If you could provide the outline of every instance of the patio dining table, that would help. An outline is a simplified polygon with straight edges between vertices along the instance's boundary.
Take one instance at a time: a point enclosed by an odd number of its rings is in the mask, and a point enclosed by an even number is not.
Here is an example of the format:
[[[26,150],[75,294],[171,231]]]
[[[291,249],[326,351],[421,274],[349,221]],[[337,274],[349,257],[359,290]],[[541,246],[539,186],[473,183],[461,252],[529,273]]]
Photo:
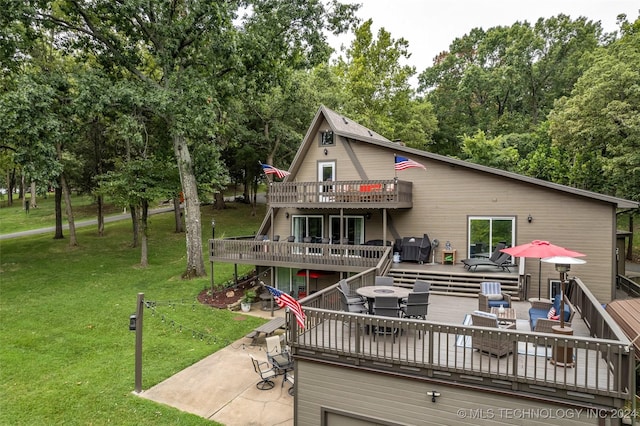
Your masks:
[[[356,289],[356,293],[361,296],[365,297],[368,301],[369,313],[372,314],[374,313],[374,301],[376,296],[389,296],[396,297],[400,299],[406,298],[411,291],[410,289],[402,287],[392,286],[364,286]]]

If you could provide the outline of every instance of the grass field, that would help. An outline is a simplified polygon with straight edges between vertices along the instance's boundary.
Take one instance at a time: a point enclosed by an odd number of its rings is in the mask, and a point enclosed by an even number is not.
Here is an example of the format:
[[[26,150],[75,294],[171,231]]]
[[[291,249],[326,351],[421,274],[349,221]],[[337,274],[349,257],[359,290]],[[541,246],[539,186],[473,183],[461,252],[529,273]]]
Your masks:
[[[147,389],[241,337],[263,321],[257,318],[209,308],[193,302],[201,290],[210,286],[209,277],[188,281],[179,279],[185,267],[185,234],[175,234],[172,212],[150,217],[149,268],[139,268],[140,249],[130,247],[131,239],[129,221],[106,224],[105,237],[98,237],[95,226],[78,229],[79,247],[70,248],[67,240],[53,240],[51,234],[0,241],[0,425],[78,424],[155,425],[159,424],[212,425],[210,421],[134,396],[134,333],[128,330],[129,315],[135,311],[136,297],[139,292],[145,293],[145,300],[157,302],[155,310],[145,309],[143,363],[143,388]],[[264,206],[260,206],[256,216],[250,216],[250,206],[231,203],[229,209],[215,213],[216,236],[253,234],[264,216]],[[26,216],[19,203],[13,208],[0,208],[1,232],[53,225],[46,200]],[[233,276],[233,264],[216,264],[216,282],[224,282]],[[210,236],[211,207],[203,207],[203,237]],[[96,210],[88,201],[86,219]]]

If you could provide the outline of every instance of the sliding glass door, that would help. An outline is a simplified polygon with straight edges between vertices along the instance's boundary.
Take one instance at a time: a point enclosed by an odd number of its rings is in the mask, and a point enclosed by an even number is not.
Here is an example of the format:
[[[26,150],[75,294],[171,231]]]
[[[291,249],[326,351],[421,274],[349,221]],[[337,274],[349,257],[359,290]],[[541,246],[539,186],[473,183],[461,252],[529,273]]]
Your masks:
[[[343,216],[343,225],[344,239],[348,240],[348,244],[364,244],[364,216]],[[331,236],[332,243],[340,243],[340,216],[330,216],[330,227],[329,231]]]
[[[483,217],[477,216],[475,217],[469,217],[468,230],[468,257],[489,257],[495,248],[497,243],[502,242],[509,246],[513,245],[515,233],[515,217]]]

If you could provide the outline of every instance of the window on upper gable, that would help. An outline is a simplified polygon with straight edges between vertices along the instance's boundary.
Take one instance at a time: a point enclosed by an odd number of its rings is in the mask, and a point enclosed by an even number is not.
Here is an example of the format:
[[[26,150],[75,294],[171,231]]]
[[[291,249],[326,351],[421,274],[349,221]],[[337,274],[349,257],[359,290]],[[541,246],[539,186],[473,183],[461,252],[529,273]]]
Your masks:
[[[329,130],[329,131],[320,132],[320,144],[323,146],[331,146],[335,144],[334,139],[334,132]]]

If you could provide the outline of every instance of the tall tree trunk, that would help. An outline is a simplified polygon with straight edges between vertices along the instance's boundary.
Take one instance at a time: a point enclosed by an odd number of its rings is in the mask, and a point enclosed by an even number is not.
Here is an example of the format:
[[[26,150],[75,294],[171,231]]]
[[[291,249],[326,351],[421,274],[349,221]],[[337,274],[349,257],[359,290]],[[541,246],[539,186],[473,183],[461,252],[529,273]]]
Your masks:
[[[222,210],[225,208],[224,193],[222,192],[218,192],[214,194],[214,208],[217,210]]]
[[[71,198],[69,189],[63,174],[61,174],[60,179],[62,190],[63,195],[65,202],[65,210],[67,217],[68,222],[70,239],[69,240],[69,246],[73,247],[78,245],[76,233],[75,229],[75,225],[71,202]]]
[[[101,143],[100,132],[96,129],[97,125],[97,120],[94,120],[91,127],[91,138],[94,142],[95,170],[96,176],[102,175],[102,166]],[[102,195],[98,195],[97,203],[98,205],[97,217],[98,233],[100,237],[104,236],[104,200]]]
[[[102,195],[98,195],[97,200],[97,216],[98,234],[100,237],[104,236],[104,204],[103,197]]]
[[[182,276],[184,279],[206,276],[203,253],[201,223],[200,203],[197,191],[197,185],[189,150],[184,136],[180,135],[176,135],[173,139],[174,143],[174,153],[176,157],[184,196],[186,237],[187,261],[186,269]]]
[[[25,192],[21,190],[22,207],[23,209],[24,210],[28,212],[28,204],[27,206],[28,201],[26,199],[26,194]],[[21,176],[21,188],[24,188],[25,184],[25,177],[24,172]]]
[[[175,227],[175,231],[176,233],[180,233],[184,232],[184,229],[182,219],[182,214],[181,205],[179,197],[174,197],[173,199],[174,211]]]
[[[141,240],[141,255],[140,266],[146,268],[148,265],[148,234],[147,230],[148,218],[148,201],[143,199],[141,210],[140,230]]]
[[[35,181],[32,181],[30,187],[30,191],[31,195],[30,200],[30,207],[32,208],[36,208],[37,206],[37,201],[36,186]]]
[[[72,208],[70,192],[68,185],[64,176],[64,171],[60,175],[60,184],[65,203],[65,211],[67,216],[70,239],[69,240],[69,244],[72,248],[78,245]],[[56,143],[56,148],[58,160],[62,162],[62,146],[59,142],[57,145]]]
[[[139,221],[137,209],[135,206],[130,204],[129,207],[132,220],[132,225],[133,237],[132,246],[133,248],[138,247],[139,235]]]
[[[64,239],[63,233],[62,220],[62,207],[61,209],[62,201],[62,188],[60,182],[55,188],[55,199],[54,203],[55,207],[55,232],[54,239]]]
[[[634,213],[632,212],[630,213],[629,214],[629,231],[631,232],[631,236],[629,237],[628,242],[626,253],[626,260],[633,260],[633,244],[634,228],[633,224],[634,220]]]

